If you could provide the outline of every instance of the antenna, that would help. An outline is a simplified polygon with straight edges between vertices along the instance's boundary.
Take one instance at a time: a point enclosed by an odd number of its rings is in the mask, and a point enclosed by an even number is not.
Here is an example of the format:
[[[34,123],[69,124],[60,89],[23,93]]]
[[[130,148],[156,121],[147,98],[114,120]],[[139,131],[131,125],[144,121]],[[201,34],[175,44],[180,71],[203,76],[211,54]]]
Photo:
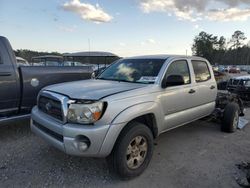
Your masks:
[[[90,39],[88,37],[88,53],[89,51],[88,63],[90,63]]]
[[[90,53],[90,39],[88,37],[88,50]]]

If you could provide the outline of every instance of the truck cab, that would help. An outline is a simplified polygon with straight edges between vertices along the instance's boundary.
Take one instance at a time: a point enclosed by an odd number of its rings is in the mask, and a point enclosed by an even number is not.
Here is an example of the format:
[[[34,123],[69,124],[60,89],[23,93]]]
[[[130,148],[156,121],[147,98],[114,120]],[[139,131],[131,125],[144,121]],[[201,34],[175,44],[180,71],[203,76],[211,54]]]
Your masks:
[[[17,64],[12,62],[16,62],[16,58],[13,51],[8,49],[12,49],[11,48],[10,44],[6,38],[0,37],[0,115],[19,111],[18,110],[18,106],[20,102],[20,93],[18,92],[21,88],[20,82],[19,81],[19,77],[20,79],[17,69]]]

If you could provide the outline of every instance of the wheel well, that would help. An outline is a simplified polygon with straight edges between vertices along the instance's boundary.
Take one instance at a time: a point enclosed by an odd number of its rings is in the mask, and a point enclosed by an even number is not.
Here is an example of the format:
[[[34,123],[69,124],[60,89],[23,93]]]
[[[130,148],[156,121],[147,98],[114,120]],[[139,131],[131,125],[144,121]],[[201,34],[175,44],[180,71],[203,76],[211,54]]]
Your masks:
[[[158,131],[155,115],[151,113],[150,114],[146,114],[138,117],[130,121],[130,122],[135,121],[143,124],[147,126],[152,132],[154,138],[156,138],[158,135]]]
[[[150,114],[146,114],[135,118],[128,122],[124,128],[123,126],[123,128],[119,134],[119,136],[118,136],[112,149],[112,151],[114,150],[115,146],[116,145],[118,140],[119,140],[121,134],[127,129],[129,129],[129,124],[134,121],[137,122],[141,123],[147,126],[151,131],[153,135],[153,138],[156,138],[158,135],[158,131],[155,115],[152,113],[148,113]]]

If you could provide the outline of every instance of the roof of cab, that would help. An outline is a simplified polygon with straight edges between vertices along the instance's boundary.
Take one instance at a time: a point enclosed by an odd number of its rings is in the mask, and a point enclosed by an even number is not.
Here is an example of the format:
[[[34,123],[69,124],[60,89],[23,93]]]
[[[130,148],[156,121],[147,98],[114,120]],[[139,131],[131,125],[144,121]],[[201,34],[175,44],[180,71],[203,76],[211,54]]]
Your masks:
[[[177,58],[189,59],[200,60],[207,60],[201,57],[195,56],[176,55],[162,54],[158,54],[160,55],[146,55],[140,56],[128,57],[125,59],[161,59],[166,60],[170,58],[172,59]]]
[[[250,75],[242,75],[244,76],[240,76],[232,78],[230,79],[239,80],[250,80]]]

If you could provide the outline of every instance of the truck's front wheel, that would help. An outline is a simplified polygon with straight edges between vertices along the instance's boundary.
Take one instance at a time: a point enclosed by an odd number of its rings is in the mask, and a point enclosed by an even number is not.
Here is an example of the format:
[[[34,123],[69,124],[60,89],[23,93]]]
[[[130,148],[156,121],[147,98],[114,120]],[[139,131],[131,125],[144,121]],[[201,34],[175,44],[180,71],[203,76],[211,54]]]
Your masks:
[[[108,158],[108,161],[114,171],[123,179],[127,179],[135,177],[140,175],[147,167],[151,159],[153,152],[153,136],[151,131],[146,125],[136,122],[131,122],[122,132],[117,141],[111,154]]]

